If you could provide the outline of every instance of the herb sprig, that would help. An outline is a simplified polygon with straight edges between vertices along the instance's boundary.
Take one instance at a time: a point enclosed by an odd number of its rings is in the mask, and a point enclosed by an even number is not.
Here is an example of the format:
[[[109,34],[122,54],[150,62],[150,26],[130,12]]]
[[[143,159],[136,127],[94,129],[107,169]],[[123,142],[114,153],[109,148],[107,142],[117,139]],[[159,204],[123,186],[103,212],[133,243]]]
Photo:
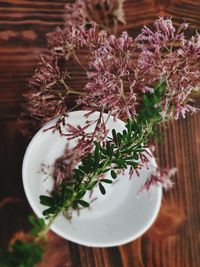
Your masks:
[[[32,225],[32,229],[28,234],[32,237],[31,242],[18,240],[10,246],[9,251],[0,253],[2,254],[0,263],[2,267],[11,267],[15,266],[24,267],[32,267],[36,264],[41,261],[48,232],[55,218],[60,214],[70,209],[78,209],[82,207],[89,207],[89,203],[82,199],[87,192],[98,186],[101,193],[106,194],[105,184],[111,184],[117,177],[118,171],[130,168],[137,168],[141,154],[145,151],[149,137],[155,124],[161,121],[160,111],[159,107],[154,106],[161,100],[164,93],[165,83],[160,83],[155,89],[155,94],[148,93],[143,100],[143,107],[139,112],[137,117],[133,120],[128,120],[126,124],[125,129],[122,133],[118,133],[113,128],[111,137],[102,145],[95,141],[93,152],[88,154],[87,157],[82,160],[80,165],[74,169],[72,178],[69,182],[63,181],[58,188],[52,192],[50,196],[44,195],[40,196],[40,200],[41,204],[48,208],[44,210],[43,214],[49,223],[45,223],[44,219],[31,216],[29,219]],[[100,177],[106,173],[110,173],[110,177],[105,179]]]
[[[3,250],[0,250],[0,266],[3,267],[33,267],[38,263],[42,261],[43,257],[46,235],[43,234],[44,230],[47,234],[47,226],[45,223],[44,219],[40,218],[37,218],[33,216],[30,216],[29,218],[30,224],[31,222],[32,227],[31,231],[27,234],[26,233],[27,240],[16,240],[14,243],[10,244],[10,245],[7,251]]]
[[[63,181],[51,194],[51,196],[44,195],[40,196],[40,203],[48,208],[44,210],[43,215],[47,218],[54,216],[56,217],[58,214],[71,208],[76,209],[83,207],[88,207],[89,203],[82,199],[87,191],[94,189],[97,185],[102,194],[106,194],[106,190],[104,186],[105,183],[110,184],[117,178],[117,170],[124,170],[130,167],[134,169],[138,168],[140,156],[144,153],[147,146],[147,142],[150,135],[155,124],[161,121],[160,108],[155,106],[157,104],[161,101],[165,88],[164,81],[155,88],[154,94],[149,93],[144,96],[142,108],[138,113],[139,114],[137,118],[132,120],[128,120],[126,124],[126,129],[121,133],[117,133],[115,129],[112,130],[112,136],[105,142],[102,145],[95,141],[94,144],[94,149],[93,153],[89,153],[86,158],[82,159],[81,163],[73,172],[71,181]],[[101,178],[102,174],[110,172],[110,179],[105,179]]]

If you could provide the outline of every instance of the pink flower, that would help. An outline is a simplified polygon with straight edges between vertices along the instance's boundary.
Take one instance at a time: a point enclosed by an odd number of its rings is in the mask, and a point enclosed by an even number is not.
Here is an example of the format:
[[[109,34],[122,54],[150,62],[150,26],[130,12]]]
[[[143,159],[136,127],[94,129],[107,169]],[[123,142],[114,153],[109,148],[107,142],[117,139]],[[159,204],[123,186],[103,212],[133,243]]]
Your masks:
[[[29,83],[30,87],[30,90],[25,96],[28,102],[27,108],[31,115],[43,121],[47,121],[51,119],[66,113],[67,108],[66,105],[66,100],[67,96],[66,91],[59,88],[59,82],[68,78],[68,73],[65,65],[65,61],[61,58],[50,56],[41,56],[41,62],[38,69],[36,70],[35,75],[31,78]]]
[[[150,50],[155,51],[157,54],[164,47],[166,48],[169,44],[170,43],[177,41],[183,41],[185,37],[183,31],[187,29],[188,25],[187,23],[182,24],[176,31],[175,27],[173,25],[172,20],[169,18],[164,19],[163,17],[160,18],[154,22],[154,28],[152,31],[149,27],[144,26],[141,33],[135,40],[142,44],[141,45],[142,47],[146,46]]]
[[[147,191],[149,191],[151,187],[157,185],[162,186],[165,190],[172,188],[173,184],[171,177],[175,175],[176,171],[177,171],[176,168],[168,169],[170,168],[164,169],[162,169],[158,168],[154,170],[153,173],[151,173],[144,185],[141,187],[140,192]]]

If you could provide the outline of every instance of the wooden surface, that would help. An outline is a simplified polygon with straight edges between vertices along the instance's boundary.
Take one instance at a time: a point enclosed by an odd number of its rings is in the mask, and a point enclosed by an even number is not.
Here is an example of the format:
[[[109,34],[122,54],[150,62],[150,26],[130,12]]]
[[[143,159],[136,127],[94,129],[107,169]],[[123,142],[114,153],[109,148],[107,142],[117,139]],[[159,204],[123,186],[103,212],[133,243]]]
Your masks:
[[[162,166],[177,166],[179,170],[175,180],[175,186],[171,191],[164,194],[163,203],[159,216],[151,229],[139,239],[124,246],[105,249],[89,248],[66,241],[51,233],[49,246],[46,253],[45,262],[38,266],[59,267],[65,266],[72,267],[196,267],[200,266],[200,147],[200,113],[182,120],[168,123],[165,129],[161,129],[164,133],[164,144],[157,144],[157,158]],[[27,79],[32,75],[36,65],[37,59],[36,53],[42,50],[45,46],[45,34],[62,23],[63,6],[65,1],[54,1],[42,0],[38,1],[24,0],[0,0],[0,7],[0,175],[1,179],[0,194],[0,246],[5,246],[16,231],[29,229],[25,218],[31,211],[24,195],[21,178],[21,168],[23,156],[27,143],[20,133],[17,119],[21,110],[22,94],[27,87]],[[143,24],[150,23],[159,16],[172,16],[177,24],[183,21],[189,22],[191,33],[200,28],[200,2],[196,0],[145,0],[141,1],[127,0],[125,4],[127,23],[125,27],[135,36]],[[81,80],[77,73],[77,81]]]

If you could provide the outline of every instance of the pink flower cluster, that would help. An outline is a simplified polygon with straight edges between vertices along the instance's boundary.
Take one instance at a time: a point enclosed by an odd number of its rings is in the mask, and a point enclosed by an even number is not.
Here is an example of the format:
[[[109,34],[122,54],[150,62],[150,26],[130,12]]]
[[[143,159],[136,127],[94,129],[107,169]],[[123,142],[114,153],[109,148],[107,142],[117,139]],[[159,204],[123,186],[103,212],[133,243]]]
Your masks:
[[[86,49],[90,60],[88,70],[83,69],[87,76],[87,80],[84,89],[84,94],[77,99],[77,103],[87,109],[94,110],[103,110],[116,117],[120,117],[125,119],[134,117],[140,107],[142,97],[147,92],[153,93],[156,86],[161,82],[166,84],[165,93],[161,102],[157,104],[162,110],[161,114],[163,119],[185,117],[185,113],[189,111],[195,112],[197,109],[188,104],[188,97],[193,90],[200,87],[200,37],[199,33],[187,40],[184,33],[188,26],[185,22],[177,30],[173,25],[171,19],[166,19],[160,18],[154,22],[154,28],[150,29],[145,26],[140,34],[135,40],[129,36],[127,32],[123,32],[119,37],[108,34],[105,30],[101,30],[95,22],[89,19],[88,10],[92,2],[79,0],[73,4],[67,4],[66,9],[66,23],[63,29],[58,28],[53,32],[48,34],[49,55],[44,58],[35,74],[30,81],[31,91],[27,95],[29,110],[33,116],[49,119],[61,115],[67,111],[66,102],[69,92],[62,89],[63,80],[68,87],[69,75],[67,65],[69,59],[73,59],[82,66],[77,56],[80,49]],[[114,1],[105,1],[113,6]]]
[[[63,28],[58,28],[47,35],[48,45],[48,51],[46,55],[41,57],[41,61],[34,75],[30,80],[30,90],[26,95],[28,104],[27,108],[31,117],[39,120],[43,123],[55,117],[60,117],[54,129],[61,129],[58,124],[64,124],[64,118],[68,111],[69,94],[79,95],[76,99],[77,105],[92,112],[99,110],[101,115],[97,121],[89,122],[83,127],[67,125],[68,139],[78,138],[77,146],[71,150],[67,147],[64,154],[55,164],[55,175],[58,184],[70,173],[78,162],[91,151],[94,140],[102,142],[106,139],[107,131],[101,116],[102,112],[106,112],[116,118],[131,119],[136,118],[143,103],[143,98],[146,93],[154,94],[155,88],[161,83],[165,85],[165,90],[161,101],[157,104],[161,109],[162,119],[177,119],[181,116],[185,118],[186,112],[195,112],[197,109],[188,103],[188,98],[193,91],[200,88],[200,34],[196,33],[196,35],[188,39],[184,33],[188,26],[185,22],[177,30],[174,26],[171,19],[158,18],[151,29],[145,26],[135,40],[126,31],[119,34],[111,34],[109,28],[115,32],[117,23],[124,22],[124,15],[122,7],[123,0],[78,0],[71,4],[67,4],[65,8],[65,24]],[[70,87],[70,79],[69,64],[72,60],[83,68],[83,72],[87,79],[84,87],[80,93]],[[148,179],[143,188],[147,189],[153,184],[162,184],[166,189],[172,185],[169,178],[175,172],[167,170],[158,170],[156,175],[154,174]],[[83,50],[89,61],[88,66],[79,61],[79,54]],[[93,133],[86,133],[86,128],[96,122],[96,127]],[[141,162],[146,164],[146,158],[141,153]]]
[[[189,111],[195,112],[197,109],[188,104],[188,97],[192,91],[200,87],[200,58],[199,54],[200,44],[200,35],[198,34],[187,41],[183,31],[187,28],[187,24],[183,24],[176,30],[172,24],[171,19],[166,19],[160,18],[154,24],[155,30],[144,27],[141,34],[134,41],[125,31],[119,38],[111,34],[104,43],[97,49],[93,53],[94,58],[90,63],[90,70],[88,73],[89,82],[85,86],[86,95],[77,102],[83,104],[88,108],[95,109],[101,108],[106,111],[115,116],[120,116],[124,118],[129,118],[137,114],[137,107],[143,94],[150,91],[152,94],[157,85],[162,82],[166,85],[165,93],[162,100],[157,106],[161,106],[163,119],[185,117],[185,113]]]
[[[125,23],[123,9],[123,4],[124,0],[78,0],[74,3],[70,3],[66,4],[65,9],[65,14],[64,18],[65,22],[65,25],[63,29],[58,28],[54,31],[48,34],[47,35],[48,43],[50,47],[57,53],[61,53],[65,55],[65,57],[70,55],[74,49],[81,47],[85,47],[94,48],[105,41],[105,38],[107,34],[105,31],[97,32],[96,25],[100,29],[105,29],[105,27],[108,32],[110,27],[118,22]]]
[[[133,56],[134,49],[133,46],[133,39],[126,33],[128,32],[123,32],[121,36],[118,38],[111,34],[106,41],[99,48],[95,50],[93,54],[94,58],[90,63],[90,71],[87,73],[89,81],[85,87],[86,94],[78,100],[78,104],[83,104],[84,106],[93,110],[101,109],[108,112],[112,115],[116,117],[120,116],[123,117],[130,118],[134,116],[136,112],[136,95],[132,87],[131,73],[132,65],[130,60]]]
[[[166,86],[165,94],[163,100],[160,104],[162,108],[162,114],[164,118],[173,118],[178,119],[180,116],[185,117],[185,113],[189,111],[195,112],[197,110],[187,103],[189,94],[194,90],[200,88],[200,36],[198,33],[194,36],[187,40],[184,33],[188,26],[188,24],[184,23],[176,30],[172,23],[172,19],[165,19],[161,18],[154,22],[154,29],[151,30],[145,26],[140,35],[136,39],[140,49],[141,53],[139,64],[141,69],[142,68],[155,77],[157,75],[158,80],[165,82]]]
[[[32,77],[29,82],[31,90],[25,95],[28,101],[27,108],[30,114],[38,120],[41,120],[43,123],[53,118],[66,114],[67,107],[66,106],[66,100],[67,96],[66,91],[62,89],[58,83],[59,81],[64,80],[69,76],[68,72],[64,63],[61,58],[54,57],[50,55],[41,56],[41,62],[33,77]]]

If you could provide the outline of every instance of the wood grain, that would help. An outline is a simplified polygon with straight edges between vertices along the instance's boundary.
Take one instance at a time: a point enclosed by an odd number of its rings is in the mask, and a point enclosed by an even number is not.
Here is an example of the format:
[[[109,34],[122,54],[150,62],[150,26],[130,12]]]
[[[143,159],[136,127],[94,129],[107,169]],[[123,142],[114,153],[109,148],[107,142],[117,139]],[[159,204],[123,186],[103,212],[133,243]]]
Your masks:
[[[175,186],[171,191],[164,194],[163,203],[159,216],[151,229],[139,239],[124,246],[104,249],[96,248],[89,248],[66,241],[51,233],[50,237],[51,241],[45,255],[45,262],[38,267],[60,267],[64,266],[73,267],[195,267],[200,266],[200,168],[200,113],[182,120],[170,122],[164,126],[160,127],[160,131],[164,132],[164,140],[162,144],[156,143],[156,156],[161,166],[177,166],[178,173],[175,179]],[[33,74],[37,61],[37,53],[43,50],[46,44],[45,34],[54,28],[63,24],[62,15],[65,1],[57,1],[43,0],[39,1],[17,0],[0,1],[0,141],[0,167],[1,171],[0,204],[0,246],[6,246],[15,231],[27,230],[26,217],[30,212],[23,190],[21,179],[21,166],[24,152],[28,142],[20,133],[17,119],[21,111],[22,95],[27,87],[27,79]],[[127,29],[133,36],[137,35],[142,25],[149,24],[159,16],[172,16],[177,25],[184,21],[190,22],[190,34],[200,27],[200,2],[196,0],[143,0],[139,1],[127,0],[124,5],[127,23],[122,29]],[[83,80],[78,69],[74,69],[75,74],[74,80],[79,86]]]

